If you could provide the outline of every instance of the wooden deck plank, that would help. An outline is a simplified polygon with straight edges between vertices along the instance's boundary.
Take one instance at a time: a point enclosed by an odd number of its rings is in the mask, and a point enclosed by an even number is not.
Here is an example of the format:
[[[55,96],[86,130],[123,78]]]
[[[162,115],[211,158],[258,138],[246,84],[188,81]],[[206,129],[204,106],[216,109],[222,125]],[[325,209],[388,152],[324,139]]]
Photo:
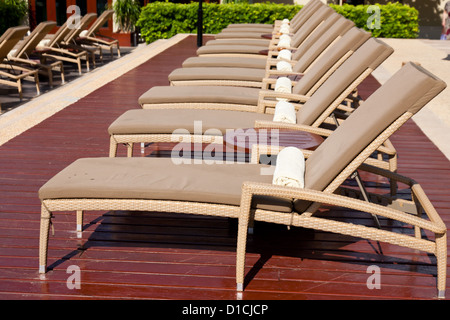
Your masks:
[[[0,285],[0,299],[214,299],[236,300],[234,273],[236,233],[236,223],[227,219],[177,214],[112,212],[86,212],[85,217],[85,230],[81,238],[76,238],[74,213],[58,213],[54,220],[55,236],[51,236],[49,246],[49,264],[52,268],[43,281],[37,273],[40,204],[37,194],[39,187],[68,164],[81,157],[108,156],[109,140],[107,129],[110,123],[126,110],[138,108],[137,98],[152,86],[168,84],[167,75],[188,57],[195,54],[196,46],[195,37],[190,37],[85,97],[0,147]],[[246,267],[250,281],[241,299],[296,300],[305,299],[432,299],[435,295],[435,259],[429,255],[400,247],[322,232],[262,224],[257,224],[255,235],[250,239]],[[450,171],[449,162],[411,120],[390,139],[399,152],[399,172],[415,179],[421,184],[446,223],[450,225]],[[372,219],[365,214],[342,209],[334,209],[324,213],[337,220],[372,225]],[[68,290],[66,267],[76,264],[82,268],[82,290]],[[382,290],[367,289],[367,267],[375,264],[381,268]],[[380,84],[370,76],[361,85],[359,91],[365,100]],[[381,219],[383,228],[411,234],[410,228]],[[384,192],[388,190],[385,181],[368,181],[368,187]],[[162,151],[171,145],[160,145]]]

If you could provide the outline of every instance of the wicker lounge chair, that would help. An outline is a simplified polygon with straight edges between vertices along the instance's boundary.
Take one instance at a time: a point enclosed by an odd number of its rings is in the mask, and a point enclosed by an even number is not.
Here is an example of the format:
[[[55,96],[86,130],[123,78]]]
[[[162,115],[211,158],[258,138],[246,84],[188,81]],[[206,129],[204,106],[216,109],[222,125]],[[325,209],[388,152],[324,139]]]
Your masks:
[[[257,88],[243,87],[237,87],[209,86],[207,91],[204,86],[157,86],[152,88],[139,97],[139,104],[145,109],[177,108],[198,109],[211,109],[234,110],[254,112],[260,112],[269,106],[262,105],[265,95],[272,95],[270,99],[275,100],[277,93],[272,90],[262,90]],[[356,79],[359,77],[358,83],[352,86],[354,88],[366,77],[383,61],[392,53],[392,48],[379,40],[371,38],[362,45],[341,65],[348,70],[352,69],[352,65],[356,68],[359,66],[363,69],[355,74],[350,73],[345,76]],[[305,101],[317,88],[320,81],[335,63],[330,59],[333,64],[329,65],[314,64],[310,70],[295,85],[292,90],[294,94],[291,96],[292,101]],[[340,58],[343,54],[336,51]],[[273,108],[276,104],[274,103],[269,107]],[[346,86],[341,89],[345,90]],[[346,52],[349,48],[345,48]],[[331,56],[330,52],[327,53]]]
[[[239,222],[236,269],[238,290],[243,290],[245,254],[248,224],[250,219],[259,221],[298,226],[381,241],[434,254],[437,258],[437,286],[440,298],[445,295],[447,249],[446,227],[419,185],[410,179],[366,165],[364,160],[408,119],[445,88],[445,84],[423,69],[408,63],[387,83],[375,93],[355,112],[314,152],[306,153],[305,188],[288,187],[271,184],[272,176],[262,175],[260,169],[268,166],[261,164],[175,164],[171,159],[155,158],[97,158],[79,159],[64,169],[46,183],[38,192],[42,203],[39,260],[39,273],[47,272],[47,258],[50,223],[56,211],[77,211],[77,230],[82,231],[83,210],[119,210],[172,212],[238,218]],[[341,184],[359,168],[379,174],[385,174],[409,185],[411,189],[413,202],[403,200],[397,210],[391,207],[398,201],[394,198],[388,198],[384,205],[367,202],[336,194]],[[413,226],[416,232],[414,237],[371,227],[341,222],[313,215],[322,203],[346,207],[391,219]],[[431,232],[434,237],[421,238],[421,229]],[[410,208],[418,209],[416,216],[405,212]],[[422,207],[429,220],[422,218]]]
[[[110,10],[105,10],[97,19],[87,31],[85,34],[81,33],[78,38],[75,39],[76,43],[83,46],[85,45],[90,46],[97,46],[104,47],[110,50],[111,60],[114,56],[113,51],[113,47],[116,46],[117,52],[118,57],[120,57],[120,49],[119,40],[100,34],[100,28],[114,15],[114,10]]]
[[[239,44],[231,45],[228,43],[221,45],[220,44],[214,45],[207,45],[200,47],[197,51],[198,56],[212,55],[217,56],[217,55],[236,56],[247,56],[249,55],[263,59],[268,57],[260,53],[265,50],[281,49],[278,45],[279,38],[274,38],[268,43],[270,44],[265,46],[246,44]],[[297,31],[293,34],[290,42],[291,46],[284,49],[296,49],[318,26],[329,18],[335,12],[331,7],[323,6],[313,14],[309,20]]]
[[[9,63],[7,57],[8,55],[19,42],[26,34],[29,30],[29,28],[25,26],[20,26],[18,27],[12,27],[6,30],[0,39],[0,84],[3,84],[17,88],[19,93],[20,100],[23,100],[22,80],[27,80],[35,82],[36,86],[37,95],[40,95],[38,72],[38,70],[33,70],[20,66],[15,66]]]
[[[351,27],[352,23],[345,23],[349,20],[341,20],[342,32],[336,31],[336,37],[332,40],[333,37],[326,34],[316,42],[310,45],[303,46],[297,51],[303,53],[299,55],[299,60],[294,63],[290,63],[292,71],[281,71],[277,70],[277,63],[281,60],[273,59],[268,60],[266,68],[262,69],[254,68],[224,67],[192,67],[176,69],[169,74],[168,78],[171,85],[211,85],[216,86],[220,85],[233,86],[246,86],[267,89],[270,81],[273,83],[274,79],[268,79],[283,76],[288,76],[296,81],[310,71],[324,74],[322,81],[317,81],[317,86],[336,68],[341,64],[361,45],[370,38],[370,34],[360,29],[353,27],[350,31],[346,27]],[[238,58],[227,58],[230,60]]]
[[[50,87],[53,87],[53,69],[59,71],[61,78],[61,82],[64,83],[64,72],[63,61],[55,60],[49,63],[41,63],[40,58],[36,56],[35,52],[36,48],[49,32],[56,26],[56,22],[50,21],[45,22],[42,22],[33,30],[29,36],[18,45],[8,57],[8,59],[12,64],[37,69],[48,77]]]
[[[39,48],[36,52],[42,58],[44,63],[46,58],[49,58],[65,62],[72,63],[76,64],[80,75],[82,74],[82,70],[81,61],[84,59],[86,62],[86,68],[89,72],[89,56],[90,52],[80,48],[81,47],[76,48],[72,45],[67,45],[64,39],[70,39],[70,35],[73,34],[70,29],[68,25],[68,21],[66,21],[57,31],[53,36],[49,38],[50,42],[47,44]],[[91,19],[93,15],[89,14],[89,19]]]
[[[272,33],[273,37],[278,35],[278,27],[280,23],[278,22],[270,31],[264,26],[262,31],[260,27],[254,27],[246,25],[239,24],[232,27],[227,27],[214,37],[219,40],[234,39],[246,39],[250,42],[253,40],[259,40],[264,35]],[[306,5],[305,5],[291,22],[290,28],[292,33],[295,33],[303,27],[308,20],[310,18],[319,11],[325,6],[322,2],[318,1],[311,1]]]
[[[271,32],[281,24],[282,20],[277,20],[272,24],[250,23],[237,23],[228,25],[223,31],[230,31],[234,30],[238,31],[243,30],[246,32],[248,30],[257,30],[262,32],[267,31]],[[290,24],[294,26],[301,23],[308,11],[322,4],[322,2],[315,0],[311,0],[303,6],[301,10],[290,19]]]
[[[229,110],[220,107],[214,108],[207,104],[209,110],[194,109],[195,103],[188,109],[167,108],[156,107],[152,110],[131,110],[126,112],[110,125],[109,129],[110,137],[110,156],[115,157],[117,150],[118,144],[125,144],[128,149],[128,156],[132,156],[133,143],[171,142],[176,141],[188,142],[223,143],[223,135],[227,129],[259,128],[283,128],[302,131],[308,131],[325,136],[329,135],[332,131],[319,128],[323,124],[335,125],[335,120],[329,117],[338,109],[351,113],[354,109],[341,104],[365,78],[388,57],[392,54],[393,49],[378,39],[370,38],[330,76],[323,83],[309,98],[303,95],[291,94],[283,94],[268,90],[261,90],[259,105],[251,112],[243,112],[239,109]],[[277,102],[276,97],[285,98],[291,101],[297,101],[298,110],[295,124],[290,124],[272,121],[274,116],[267,110],[274,108]],[[394,171],[398,168],[395,148],[388,142],[381,151],[388,156],[388,160],[375,161],[377,166]],[[315,73],[309,73],[297,83],[307,91],[317,79]],[[227,97],[234,87],[228,87],[222,90]],[[173,134],[178,128],[190,132],[182,134]],[[201,133],[195,127],[195,121],[201,121]],[[191,88],[189,87],[166,87],[170,88]],[[248,105],[244,110],[249,111]]]
[[[344,18],[336,13],[312,32],[310,36],[295,50],[293,50],[290,62],[293,64],[303,58],[305,60],[304,55],[308,52],[312,55],[308,58],[313,62],[318,53],[325,51],[332,42],[339,38],[355,25],[353,22]],[[279,51],[275,50],[268,53],[266,60],[259,57],[236,57],[216,56],[191,57],[185,60],[182,65],[183,68],[200,67],[237,67],[263,69],[272,67],[281,60],[277,59]]]

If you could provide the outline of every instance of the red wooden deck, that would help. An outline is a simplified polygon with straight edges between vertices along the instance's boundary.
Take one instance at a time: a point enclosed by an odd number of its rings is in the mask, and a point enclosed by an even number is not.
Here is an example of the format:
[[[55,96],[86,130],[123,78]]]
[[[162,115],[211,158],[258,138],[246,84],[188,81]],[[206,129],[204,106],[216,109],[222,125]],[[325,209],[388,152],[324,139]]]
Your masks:
[[[47,180],[77,158],[107,156],[109,145],[107,129],[110,123],[126,110],[139,107],[136,99],[153,85],[168,85],[167,74],[196,52],[196,37],[190,37],[140,66],[92,93],[0,147],[0,299],[190,299],[235,300],[235,262],[236,222],[227,219],[173,214],[123,212],[87,212],[82,240],[77,238],[74,213],[57,213],[54,221],[55,235],[50,237],[48,262],[51,269],[43,280],[38,273],[38,250],[40,203],[36,192]],[[249,283],[241,299],[291,300],[298,299],[431,299],[436,296],[436,262],[433,256],[391,245],[322,232],[263,224],[258,224],[254,235],[249,242],[247,268]],[[399,153],[399,173],[412,177],[421,184],[445,222],[450,224],[450,163],[411,120],[391,138]],[[333,208],[329,213],[333,218],[371,225],[373,220],[367,214]],[[71,264],[81,267],[81,289],[69,289],[66,282],[69,276],[66,271]],[[369,276],[366,269],[373,264],[381,268],[381,289],[368,289],[366,282]],[[379,85],[371,76],[360,87],[361,94],[366,97]],[[379,191],[387,190],[384,183],[365,176],[368,186]],[[409,233],[409,229],[382,219],[383,228]],[[126,151],[121,147],[121,156]]]

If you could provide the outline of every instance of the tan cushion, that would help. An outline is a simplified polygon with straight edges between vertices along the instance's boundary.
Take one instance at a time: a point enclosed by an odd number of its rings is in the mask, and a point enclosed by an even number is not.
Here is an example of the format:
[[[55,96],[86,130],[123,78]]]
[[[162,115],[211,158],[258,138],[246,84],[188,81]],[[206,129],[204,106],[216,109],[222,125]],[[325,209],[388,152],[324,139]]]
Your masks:
[[[305,180],[305,188],[320,190],[325,189],[340,172],[368,145],[392,123],[400,116],[407,111],[415,113],[446,87],[445,83],[422,68],[409,63],[388,80],[384,85],[375,92],[353,112],[351,116],[329,137],[324,141],[306,161]]]
[[[265,69],[266,65],[266,60],[264,59],[249,57],[225,57],[206,56],[202,57],[191,57],[185,60],[182,64],[183,68],[200,67],[237,67],[248,68]]]
[[[217,110],[209,110],[171,109],[161,109],[147,110],[140,109],[136,110],[130,110],[124,113],[111,124],[108,130],[109,134],[171,134],[174,130],[181,129],[188,130],[191,134],[201,130],[201,133],[205,133],[205,131],[209,130],[208,134],[225,134],[227,129],[249,128],[253,128],[255,120],[271,120],[274,115],[248,112]],[[197,131],[195,131],[195,121],[201,121],[201,124],[197,125]]]
[[[320,27],[325,27],[322,29],[329,29],[323,32],[317,32],[317,37],[312,36],[305,40],[293,54],[291,59],[297,61],[294,71],[302,73],[326,50],[329,49],[330,44],[339,36],[345,34],[354,24],[353,22],[338,15],[339,19],[330,28],[329,23],[334,21],[331,19],[327,20],[327,23],[323,23]],[[325,55],[329,54],[325,51]]]
[[[258,39],[262,39],[262,36],[268,32],[263,31],[255,32],[249,31],[247,32],[222,32],[216,35],[215,36],[216,39],[230,39],[241,38]]]
[[[265,69],[244,68],[218,67],[198,67],[196,68],[180,68],[176,69],[170,73],[168,77],[169,81],[173,81],[206,80],[226,80],[247,81],[262,82],[265,75]]]
[[[197,55],[208,54],[230,54],[234,53],[239,54],[255,54],[259,55],[261,51],[269,49],[265,46],[241,45],[213,45],[209,46],[205,46],[201,47],[197,50]]]
[[[174,164],[170,158],[88,158],[77,160],[56,175],[40,188],[39,193],[40,200],[49,199],[145,199],[199,202],[239,206],[240,202],[242,182],[249,181],[271,183],[272,175],[261,175],[261,169],[265,165],[254,165],[246,163],[221,164]],[[269,197],[262,197],[253,202],[255,207],[265,209],[275,209],[286,212],[291,212],[291,201]]]
[[[216,45],[250,45],[255,46],[253,45],[259,46],[268,47],[270,43],[271,39],[218,39],[214,40],[211,40],[206,42],[205,46]]]
[[[369,68],[374,69],[390,55],[392,54],[393,49],[384,43],[374,38],[372,38],[367,41],[359,48],[330,76],[300,109],[297,115],[297,123],[302,124],[311,125],[324,111],[330,105],[365,71]],[[311,82],[312,78],[309,71],[299,82],[297,85],[301,82],[302,84]],[[293,89],[298,90],[297,86]]]
[[[139,97],[139,103],[140,105],[149,104],[172,103],[226,103],[247,105],[256,106],[258,102],[258,96],[261,89],[255,88],[234,87],[214,86],[208,86],[207,90],[202,86],[157,86],[152,88]]]

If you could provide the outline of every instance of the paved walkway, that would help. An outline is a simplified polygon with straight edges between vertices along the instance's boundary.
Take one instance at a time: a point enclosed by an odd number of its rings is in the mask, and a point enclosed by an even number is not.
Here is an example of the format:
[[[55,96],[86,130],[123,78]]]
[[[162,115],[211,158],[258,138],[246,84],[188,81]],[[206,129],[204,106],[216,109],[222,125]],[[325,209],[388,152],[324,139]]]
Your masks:
[[[450,158],[450,74],[450,41],[413,39],[382,39],[387,43],[393,47],[395,51],[373,74],[380,83],[384,83],[389,77],[401,68],[403,62],[409,61],[418,62],[425,68],[446,82],[448,86],[439,96],[434,99],[413,118],[416,123],[423,131],[446,156],[449,160]]]

